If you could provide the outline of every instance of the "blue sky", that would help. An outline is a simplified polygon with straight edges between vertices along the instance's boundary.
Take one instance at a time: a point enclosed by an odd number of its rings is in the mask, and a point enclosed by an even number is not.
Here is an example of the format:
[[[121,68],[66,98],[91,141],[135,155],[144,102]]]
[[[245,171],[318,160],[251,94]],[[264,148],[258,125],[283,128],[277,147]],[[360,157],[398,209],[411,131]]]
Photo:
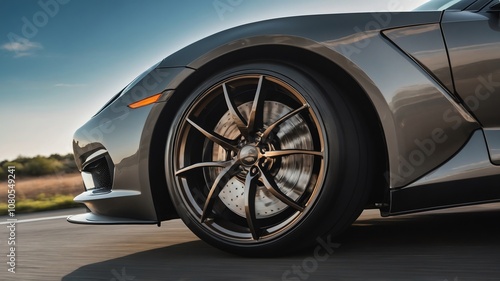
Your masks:
[[[307,0],[179,0],[175,1],[145,0],[1,0],[0,5],[0,160],[7,159],[11,160],[21,155],[30,157],[55,153],[65,154],[71,152],[72,133],[87,121],[106,102],[134,78],[155,63],[187,44],[219,31],[244,23],[276,17],[294,15],[376,10],[380,11],[410,9],[426,0]]]

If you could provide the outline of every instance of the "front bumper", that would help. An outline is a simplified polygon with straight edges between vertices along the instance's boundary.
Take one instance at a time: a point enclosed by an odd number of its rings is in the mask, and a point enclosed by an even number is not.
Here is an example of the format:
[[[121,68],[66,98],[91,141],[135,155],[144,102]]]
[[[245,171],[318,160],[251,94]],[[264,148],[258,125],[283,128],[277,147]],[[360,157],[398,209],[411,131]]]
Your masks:
[[[117,97],[78,130],[74,134],[73,146],[76,163],[81,172],[85,188],[84,192],[75,197],[75,201],[86,205],[90,213],[68,217],[68,221],[73,223],[92,224],[120,224],[159,223],[160,220],[156,210],[148,171],[150,163],[151,143],[156,122],[158,108],[162,108],[173,91],[182,80],[194,70],[180,67],[154,69],[126,92]],[[157,93],[164,94],[157,103],[135,109],[129,109],[129,104]]]

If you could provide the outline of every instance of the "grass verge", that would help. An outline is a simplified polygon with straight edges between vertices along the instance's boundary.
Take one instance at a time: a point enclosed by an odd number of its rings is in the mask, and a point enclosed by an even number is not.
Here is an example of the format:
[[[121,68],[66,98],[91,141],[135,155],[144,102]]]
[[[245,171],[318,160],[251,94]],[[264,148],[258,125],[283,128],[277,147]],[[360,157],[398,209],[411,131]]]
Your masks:
[[[74,196],[70,195],[57,195],[45,196],[44,194],[40,194],[37,198],[33,199],[22,199],[16,202],[15,207],[15,214],[44,211],[76,207],[81,207],[82,205],[73,201]],[[7,203],[2,202],[0,205],[0,215],[8,215],[8,207]]]
[[[20,176],[16,177],[15,195],[16,205],[16,214],[68,208],[75,207],[80,207],[84,205],[73,202],[73,198],[84,190],[80,173],[72,173],[70,174],[57,174],[31,178]],[[7,191],[7,181],[0,181],[0,215],[6,215],[8,206],[7,203],[8,196]]]

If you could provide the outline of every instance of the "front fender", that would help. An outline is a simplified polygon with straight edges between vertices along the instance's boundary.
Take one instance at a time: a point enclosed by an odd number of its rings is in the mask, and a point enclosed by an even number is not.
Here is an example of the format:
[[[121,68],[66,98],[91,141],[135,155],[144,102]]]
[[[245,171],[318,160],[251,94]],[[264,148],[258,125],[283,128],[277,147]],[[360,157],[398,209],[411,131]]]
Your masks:
[[[440,12],[420,13],[400,13],[328,15],[286,18],[246,25],[216,34],[191,45],[163,60],[160,66],[184,65],[197,70],[225,55],[262,46],[285,46],[297,48],[317,54],[339,66],[357,82],[371,101],[378,114],[388,149],[389,169],[386,176],[390,187],[395,188],[405,186],[431,171],[454,155],[466,142],[472,133],[479,125],[453,98],[446,87],[414,60],[392,43],[383,35],[383,31],[408,26],[438,24],[441,16]]]

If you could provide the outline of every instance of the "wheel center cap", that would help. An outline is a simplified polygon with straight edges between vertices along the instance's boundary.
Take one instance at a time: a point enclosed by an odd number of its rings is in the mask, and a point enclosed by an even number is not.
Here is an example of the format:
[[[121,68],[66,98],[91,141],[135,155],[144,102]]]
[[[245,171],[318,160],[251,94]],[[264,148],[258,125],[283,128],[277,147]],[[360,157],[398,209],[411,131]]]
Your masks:
[[[257,148],[256,147],[251,145],[247,145],[242,148],[239,153],[239,158],[241,162],[245,165],[250,166],[256,163],[259,157],[259,153]]]

